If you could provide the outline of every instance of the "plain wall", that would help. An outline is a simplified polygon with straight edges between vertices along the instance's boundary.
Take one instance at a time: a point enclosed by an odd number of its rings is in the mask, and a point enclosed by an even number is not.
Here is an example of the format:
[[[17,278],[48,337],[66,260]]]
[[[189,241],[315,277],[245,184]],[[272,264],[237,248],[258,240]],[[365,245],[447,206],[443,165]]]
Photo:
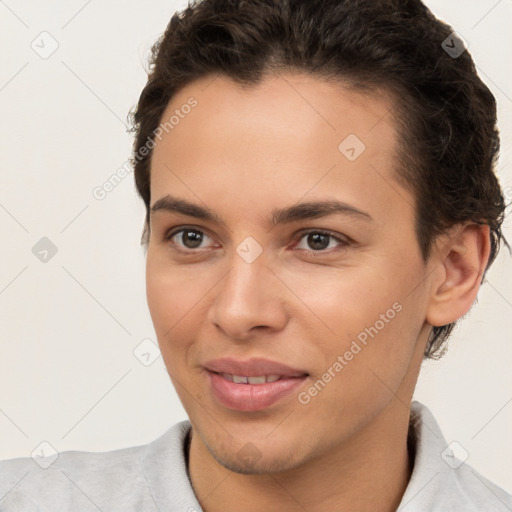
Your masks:
[[[144,215],[143,204],[136,194],[131,173],[100,201],[93,196],[94,189],[107,181],[129,159],[132,140],[125,127],[127,112],[135,105],[146,78],[144,68],[148,52],[176,9],[184,8],[186,2],[115,0],[96,2],[54,0],[46,2],[12,0],[0,3],[0,142],[1,146],[0,229],[0,316],[2,332],[0,367],[0,459],[29,455],[42,440],[60,450],[102,451],[146,443],[186,417],[160,358],[146,367],[132,353],[144,339],[156,340],[145,298],[145,255],[139,244]],[[467,463],[512,493],[512,436],[512,375],[511,368],[512,286],[511,257],[504,248],[481,288],[477,303],[455,331],[447,354],[441,361],[424,363],[415,397],[432,409],[448,441],[458,441],[470,455]],[[426,2],[439,17],[447,21],[466,39],[481,76],[498,99],[503,150],[497,171],[509,201],[512,197],[511,146],[512,120],[511,34],[512,4],[509,0],[431,1]],[[43,236],[51,240],[58,252],[44,264],[31,251]],[[44,59],[31,47],[32,41],[40,53],[49,52],[53,43],[46,31],[59,43],[56,52]],[[511,222],[507,217],[504,234],[512,241]]]

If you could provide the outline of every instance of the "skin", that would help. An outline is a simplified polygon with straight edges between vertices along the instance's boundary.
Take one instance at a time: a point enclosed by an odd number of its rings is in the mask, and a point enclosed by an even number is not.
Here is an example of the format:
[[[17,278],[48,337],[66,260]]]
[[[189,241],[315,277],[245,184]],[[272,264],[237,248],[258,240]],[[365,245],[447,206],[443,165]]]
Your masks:
[[[395,178],[397,136],[390,101],[384,94],[361,95],[311,75],[289,73],[267,78],[259,86],[244,89],[224,76],[205,77],[184,87],[169,103],[164,120],[194,95],[199,104],[157,143],[151,162],[151,205],[168,194],[212,209],[226,225],[166,211],[152,213],[147,258],[147,301],[167,370],[192,424],[188,466],[192,485],[204,511],[279,509],[283,511],[358,510],[396,511],[413,469],[407,448],[409,407],[430,329],[459,319],[474,302],[489,253],[488,227],[456,226],[437,241],[429,261],[423,262],[414,229],[415,198]],[[225,355],[237,358],[266,357],[309,372],[302,388],[266,409],[254,412],[234,411],[219,404],[211,393],[202,363]],[[334,215],[273,226],[269,220],[271,210],[306,201],[337,199],[371,215],[371,221],[352,215]],[[299,402],[297,393],[308,390],[349,348],[360,332],[373,325],[397,302],[402,308],[307,405]],[[355,161],[349,161],[337,147],[350,134],[356,134],[367,148]],[[238,255],[237,246],[250,235],[264,250],[251,264]],[[303,231],[328,230],[351,243],[344,245],[329,237],[322,249]],[[166,240],[166,235],[182,228],[196,229],[204,236],[199,246],[181,233]],[[250,460],[237,456],[249,442],[258,455]]]

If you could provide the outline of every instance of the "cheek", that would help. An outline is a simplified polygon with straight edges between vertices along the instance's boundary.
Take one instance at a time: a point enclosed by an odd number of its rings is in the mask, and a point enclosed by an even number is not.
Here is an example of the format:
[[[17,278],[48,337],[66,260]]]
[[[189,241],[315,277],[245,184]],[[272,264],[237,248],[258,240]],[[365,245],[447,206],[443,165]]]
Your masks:
[[[158,262],[157,258],[148,254],[146,269],[146,291],[147,301],[154,326],[158,336],[159,336],[173,325],[172,319],[170,313],[175,311],[176,293],[170,293],[175,287],[174,280],[170,272],[166,272],[162,265]]]
[[[400,298],[400,292],[394,284],[384,279],[385,272],[379,267],[378,262],[369,262],[363,265],[354,264],[343,268],[320,266],[309,268],[307,272],[300,272],[290,273],[286,278],[286,282],[293,283],[293,293],[299,300],[296,304],[306,306],[300,309],[311,318],[312,323],[319,321],[322,330],[317,333],[341,340],[354,336],[379,319],[381,313],[385,313]]]
[[[167,366],[170,353],[176,355],[180,350],[180,340],[187,340],[186,331],[192,328],[188,323],[195,308],[201,307],[201,296],[205,293],[196,286],[190,286],[194,281],[192,277],[179,268],[170,266],[161,255],[153,255],[148,252],[146,271],[146,293],[148,306],[161,351]]]
[[[192,266],[187,268],[170,263],[163,250],[149,250],[147,255],[146,272],[146,291],[148,306],[157,332],[164,333],[171,329],[195,307],[200,307],[200,301],[208,287],[196,286],[201,277],[196,267]]]
[[[317,272],[311,272],[303,276],[295,276],[294,291],[308,307],[304,310],[303,327],[305,332],[310,332],[323,368],[319,365],[318,372],[331,368],[340,355],[343,359],[343,373],[349,378],[337,381],[348,393],[350,389],[361,390],[385,386],[379,382],[379,377],[393,389],[398,386],[409,366],[419,332],[424,320],[419,287],[412,293],[422,274],[420,265],[412,257],[405,266],[399,255],[387,255],[358,267],[330,269],[319,267]],[[308,331],[308,322],[320,328]]]

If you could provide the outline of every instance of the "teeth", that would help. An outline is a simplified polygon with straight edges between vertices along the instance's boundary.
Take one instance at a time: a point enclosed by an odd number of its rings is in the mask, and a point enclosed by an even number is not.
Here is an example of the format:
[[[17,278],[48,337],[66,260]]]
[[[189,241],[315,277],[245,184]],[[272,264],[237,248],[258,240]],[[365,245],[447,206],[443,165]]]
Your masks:
[[[266,381],[266,377],[264,376],[258,376],[254,377],[248,377],[247,379],[249,384],[264,384]]]
[[[222,373],[222,377],[228,380],[238,384],[250,384],[254,385],[274,382],[280,379],[281,375],[256,376],[250,377],[244,376],[240,376]]]

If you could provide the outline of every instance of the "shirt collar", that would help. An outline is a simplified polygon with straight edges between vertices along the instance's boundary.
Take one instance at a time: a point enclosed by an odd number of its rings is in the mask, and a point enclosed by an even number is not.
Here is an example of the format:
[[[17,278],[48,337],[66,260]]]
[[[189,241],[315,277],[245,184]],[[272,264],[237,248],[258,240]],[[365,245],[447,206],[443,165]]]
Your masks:
[[[397,511],[404,512],[462,511],[466,512],[491,511],[512,511],[512,497],[502,489],[485,478],[464,461],[470,456],[466,449],[457,441],[447,443],[436,420],[428,408],[419,402],[413,401],[411,405],[410,431],[415,438],[415,448],[414,467],[410,480]]]
[[[463,510],[467,512],[481,510],[512,510],[510,496],[455,457],[452,449],[453,443],[447,444],[439,426],[428,408],[414,400],[411,405],[410,427],[409,434],[414,447],[414,465],[410,480],[396,512],[425,512],[453,510]],[[191,425],[189,421],[185,420],[173,426],[159,438],[149,444],[140,461],[151,493],[154,501],[160,511],[200,512],[201,508],[194,493],[187,468],[185,448]]]

